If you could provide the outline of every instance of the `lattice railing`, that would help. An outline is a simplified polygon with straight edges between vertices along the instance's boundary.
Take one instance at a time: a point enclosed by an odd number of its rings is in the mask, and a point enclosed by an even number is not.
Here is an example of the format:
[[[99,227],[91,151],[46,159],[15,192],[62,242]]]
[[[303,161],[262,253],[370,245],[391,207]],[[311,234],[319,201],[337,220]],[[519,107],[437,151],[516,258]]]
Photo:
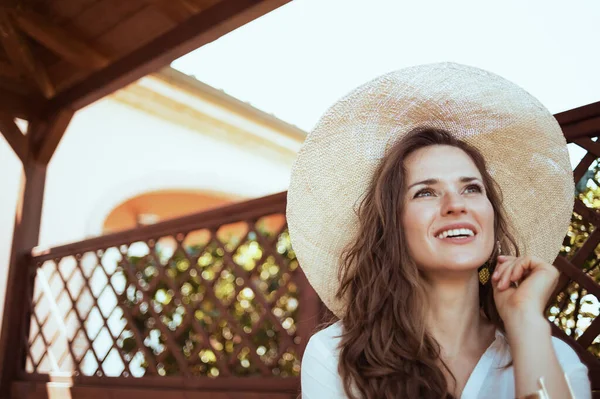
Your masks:
[[[596,143],[597,137],[580,137],[572,141],[587,151],[573,172],[576,185],[575,206],[570,227],[562,246],[561,252],[555,264],[562,272],[552,300],[547,309],[547,317],[564,333],[557,333],[574,347],[590,368],[590,375],[595,389],[600,389],[600,320],[598,316],[600,312],[600,228],[600,215],[598,211],[600,207],[600,143]]]
[[[290,387],[295,387],[300,370],[300,359],[309,334],[317,322],[318,300],[298,266],[289,238],[285,217],[285,193],[143,228],[53,249],[31,259],[37,265],[31,307],[31,325],[27,343],[26,373],[28,377],[68,373],[78,378],[139,377],[142,381],[152,377],[177,377],[211,379],[218,377],[291,377]]]

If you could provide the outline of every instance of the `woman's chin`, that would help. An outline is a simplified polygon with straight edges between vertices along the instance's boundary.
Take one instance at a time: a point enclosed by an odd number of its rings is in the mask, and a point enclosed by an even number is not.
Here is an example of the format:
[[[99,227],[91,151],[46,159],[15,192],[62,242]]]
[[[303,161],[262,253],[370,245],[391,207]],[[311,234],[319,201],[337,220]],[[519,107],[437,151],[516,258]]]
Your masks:
[[[455,257],[451,262],[440,260],[434,264],[425,265],[424,269],[432,272],[436,271],[441,272],[471,272],[475,271],[481,267],[487,260],[480,257],[471,257],[473,256],[456,259]]]
[[[457,270],[478,268],[489,260],[489,254],[482,253],[480,254],[469,251],[453,250],[455,251],[449,251],[440,256],[436,257],[439,265],[446,264],[446,267],[450,269],[457,269]]]

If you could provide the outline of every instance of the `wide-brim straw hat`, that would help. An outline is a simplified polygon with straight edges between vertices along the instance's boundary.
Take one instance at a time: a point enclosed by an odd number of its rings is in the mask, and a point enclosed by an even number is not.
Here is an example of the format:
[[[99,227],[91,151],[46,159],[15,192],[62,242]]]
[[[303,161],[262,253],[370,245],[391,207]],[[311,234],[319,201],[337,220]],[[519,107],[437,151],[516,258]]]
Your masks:
[[[438,63],[411,67],[383,75],[357,88],[330,107],[308,135],[293,166],[287,201],[287,218],[292,245],[300,265],[309,281],[327,307],[340,318],[345,313],[345,304],[334,297],[339,287],[338,274],[341,253],[358,232],[357,209],[367,190],[376,168],[391,146],[415,127],[439,127],[477,148],[484,156],[489,172],[502,189],[503,204],[522,254],[538,256],[548,262],[553,262],[559,251],[569,225],[574,199],[574,185],[565,138],[555,118],[537,99],[515,84],[495,74],[473,67],[452,63]]]

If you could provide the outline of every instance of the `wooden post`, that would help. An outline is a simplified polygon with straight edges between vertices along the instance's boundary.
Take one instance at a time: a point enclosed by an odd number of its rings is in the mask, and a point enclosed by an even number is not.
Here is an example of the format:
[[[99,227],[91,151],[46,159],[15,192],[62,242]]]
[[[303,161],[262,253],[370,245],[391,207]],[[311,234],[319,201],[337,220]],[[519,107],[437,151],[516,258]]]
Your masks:
[[[31,250],[38,244],[43,203],[47,166],[50,160],[49,153],[55,150],[59,138],[63,135],[73,114],[72,110],[57,112],[52,118],[41,118],[30,122],[29,133],[25,136],[29,142],[27,155],[22,158],[23,166],[21,184],[17,205],[13,238],[8,274],[2,326],[0,333],[0,399],[9,398],[12,382],[16,380],[20,371],[24,370],[26,357],[24,343],[28,336],[30,322],[29,297],[33,292],[33,282],[31,268],[35,266],[28,262]]]

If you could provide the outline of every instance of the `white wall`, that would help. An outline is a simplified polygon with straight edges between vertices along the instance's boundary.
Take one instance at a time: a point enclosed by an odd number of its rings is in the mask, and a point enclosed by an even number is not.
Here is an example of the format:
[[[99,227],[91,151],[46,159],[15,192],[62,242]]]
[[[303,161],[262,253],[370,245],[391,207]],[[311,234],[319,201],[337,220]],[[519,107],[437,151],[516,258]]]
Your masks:
[[[226,142],[209,138],[196,131],[190,130],[147,114],[108,98],[77,113],[74,118],[49,165],[45,199],[45,209],[41,229],[40,246],[46,247],[79,240],[100,234],[103,220],[115,206],[132,197],[145,192],[162,189],[187,189],[202,190],[251,198],[258,197],[286,190],[289,183],[290,165],[258,156]]]

